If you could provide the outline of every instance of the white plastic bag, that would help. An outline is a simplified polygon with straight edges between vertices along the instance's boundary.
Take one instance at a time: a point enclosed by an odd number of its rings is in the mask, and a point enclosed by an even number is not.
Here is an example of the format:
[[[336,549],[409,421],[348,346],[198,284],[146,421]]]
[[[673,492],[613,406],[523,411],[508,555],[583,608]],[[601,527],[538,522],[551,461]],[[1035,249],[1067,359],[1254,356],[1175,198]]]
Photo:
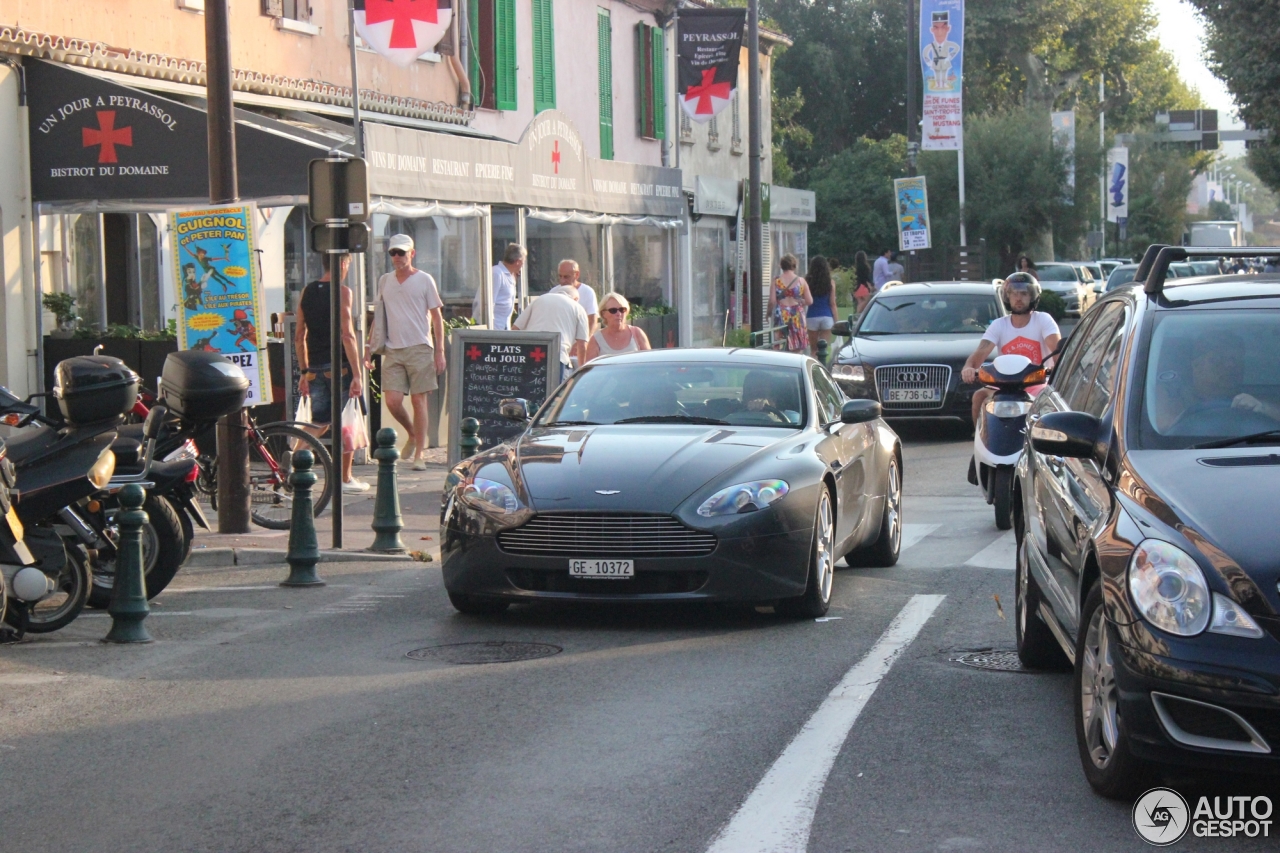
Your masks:
[[[363,410],[362,400],[353,397],[348,400],[342,412],[342,435],[344,452],[351,452],[368,446],[368,440],[367,427]]]
[[[295,415],[295,422],[302,424],[313,424],[311,398],[309,394],[300,397],[298,403]]]

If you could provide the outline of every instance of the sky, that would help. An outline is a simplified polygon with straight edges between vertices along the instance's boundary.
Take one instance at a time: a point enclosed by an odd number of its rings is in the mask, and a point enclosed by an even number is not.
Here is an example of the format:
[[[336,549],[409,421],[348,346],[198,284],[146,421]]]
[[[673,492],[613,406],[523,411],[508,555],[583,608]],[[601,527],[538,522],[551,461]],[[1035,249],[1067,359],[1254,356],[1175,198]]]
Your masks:
[[[1235,104],[1224,83],[1211,73],[1202,58],[1204,25],[1191,5],[1183,0],[1152,0],[1158,16],[1157,37],[1165,48],[1173,54],[1183,80],[1197,88],[1208,106],[1219,110],[1220,127],[1238,127],[1243,126],[1234,118]]]

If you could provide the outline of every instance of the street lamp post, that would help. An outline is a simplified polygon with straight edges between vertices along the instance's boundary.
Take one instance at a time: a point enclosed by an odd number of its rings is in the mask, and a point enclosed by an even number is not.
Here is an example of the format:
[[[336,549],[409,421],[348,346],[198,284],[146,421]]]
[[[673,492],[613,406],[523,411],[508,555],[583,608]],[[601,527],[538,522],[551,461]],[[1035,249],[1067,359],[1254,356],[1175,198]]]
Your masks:
[[[749,242],[749,289],[751,332],[761,332],[765,329],[763,286],[763,244],[761,185],[761,93],[759,55],[759,0],[749,0],[747,20],[748,32],[748,51],[749,197],[748,220]]]

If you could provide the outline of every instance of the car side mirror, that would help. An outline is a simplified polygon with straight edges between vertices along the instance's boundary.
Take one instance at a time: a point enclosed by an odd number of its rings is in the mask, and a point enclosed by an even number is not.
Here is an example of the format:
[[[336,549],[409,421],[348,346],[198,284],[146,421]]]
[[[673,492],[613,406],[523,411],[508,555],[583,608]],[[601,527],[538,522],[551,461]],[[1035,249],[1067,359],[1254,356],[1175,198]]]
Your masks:
[[[157,439],[160,435],[164,422],[168,416],[168,412],[166,407],[162,405],[157,405],[150,410],[144,422],[144,437],[148,439]]]
[[[506,398],[501,400],[499,412],[502,418],[516,422],[528,422],[531,418],[529,411],[528,400],[521,398]]]
[[[834,324],[831,331],[835,335],[843,337],[850,337],[852,333],[851,324],[847,321],[839,321]]]
[[[1082,412],[1049,412],[1031,426],[1030,437],[1033,450],[1046,455],[1070,458],[1094,458],[1103,432],[1102,422],[1096,417]]]
[[[882,408],[879,402],[871,400],[860,399],[847,401],[842,406],[840,419],[842,423],[851,424],[865,423],[880,418],[882,413]]]

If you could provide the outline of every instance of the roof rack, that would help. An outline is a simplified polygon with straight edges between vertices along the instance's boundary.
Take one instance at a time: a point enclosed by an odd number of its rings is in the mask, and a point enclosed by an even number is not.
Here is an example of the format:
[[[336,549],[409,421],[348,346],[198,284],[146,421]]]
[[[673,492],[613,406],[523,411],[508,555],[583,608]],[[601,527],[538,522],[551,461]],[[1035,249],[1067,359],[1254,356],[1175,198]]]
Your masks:
[[[1158,294],[1162,292],[1170,264],[1187,260],[1194,257],[1255,257],[1280,253],[1280,248],[1252,246],[1242,247],[1197,247],[1150,244],[1135,273],[1135,283],[1141,283],[1146,294]]]

